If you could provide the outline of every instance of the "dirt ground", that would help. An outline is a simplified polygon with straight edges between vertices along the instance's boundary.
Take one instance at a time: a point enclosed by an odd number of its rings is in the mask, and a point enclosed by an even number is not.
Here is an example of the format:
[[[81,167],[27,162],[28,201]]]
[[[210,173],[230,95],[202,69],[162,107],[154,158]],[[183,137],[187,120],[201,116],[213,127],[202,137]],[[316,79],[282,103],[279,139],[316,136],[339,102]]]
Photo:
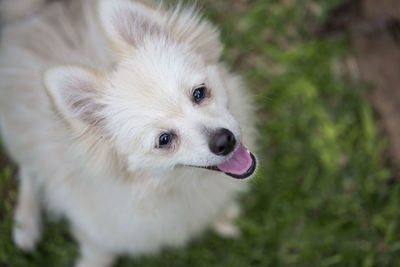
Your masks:
[[[398,173],[400,168],[400,38],[400,28],[398,18],[400,21],[400,1],[396,0],[364,0],[362,4],[362,19],[376,23],[376,30],[370,33],[360,34],[355,30],[353,34],[353,46],[358,63],[359,68],[362,79],[372,83],[375,87],[371,92],[370,97],[381,116],[383,125],[390,141],[389,152],[393,159],[393,163],[397,169]]]
[[[352,46],[356,63],[356,75],[362,80],[367,82],[373,86],[369,96],[379,114],[382,125],[389,140],[388,151],[391,161],[400,176],[400,0],[348,0],[336,13],[326,27],[326,30],[331,34],[337,31],[345,30],[349,32],[352,40]]]

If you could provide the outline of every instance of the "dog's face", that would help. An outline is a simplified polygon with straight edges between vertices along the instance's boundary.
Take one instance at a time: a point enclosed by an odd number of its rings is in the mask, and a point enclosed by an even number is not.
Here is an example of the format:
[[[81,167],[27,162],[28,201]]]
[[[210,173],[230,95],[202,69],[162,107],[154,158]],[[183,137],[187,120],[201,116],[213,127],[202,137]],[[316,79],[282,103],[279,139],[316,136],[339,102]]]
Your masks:
[[[104,29],[112,44],[118,59],[115,69],[110,74],[103,74],[79,67],[60,67],[49,70],[45,76],[45,84],[59,111],[75,130],[82,131],[93,127],[97,129],[92,138],[104,138],[120,157],[124,159],[130,171],[147,170],[167,171],[178,165],[207,168],[224,171],[234,177],[243,178],[250,176],[255,170],[255,159],[241,143],[241,135],[238,123],[228,109],[228,95],[229,89],[217,61],[220,53],[220,45],[212,29],[208,24],[199,22],[198,27],[210,32],[210,36],[202,36],[203,32],[192,35],[179,29],[185,22],[173,17],[186,17],[194,13],[159,11],[157,12],[143,5],[124,0],[104,1],[100,9],[100,16]]]

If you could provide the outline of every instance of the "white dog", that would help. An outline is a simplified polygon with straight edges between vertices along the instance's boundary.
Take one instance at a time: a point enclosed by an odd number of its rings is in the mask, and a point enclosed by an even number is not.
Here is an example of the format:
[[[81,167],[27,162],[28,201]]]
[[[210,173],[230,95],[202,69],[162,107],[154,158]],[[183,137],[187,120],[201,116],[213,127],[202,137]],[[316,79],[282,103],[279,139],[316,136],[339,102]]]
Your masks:
[[[234,236],[239,233],[233,222],[238,213],[235,197],[247,187],[242,178],[251,177],[255,170],[256,160],[244,145],[251,146],[252,127],[250,103],[242,91],[241,80],[227,71],[226,67],[219,62],[222,49],[216,29],[202,19],[193,8],[179,6],[173,9],[161,5],[125,0],[91,0],[47,1],[37,0],[3,0],[1,8],[5,22],[0,49],[0,129],[6,148],[20,168],[20,189],[15,218],[14,239],[17,245],[25,250],[32,250],[40,237],[40,203],[52,214],[67,219],[82,251],[77,265],[98,267],[111,266],[119,254],[137,255],[154,252],[166,246],[180,246],[210,227],[223,236]]]

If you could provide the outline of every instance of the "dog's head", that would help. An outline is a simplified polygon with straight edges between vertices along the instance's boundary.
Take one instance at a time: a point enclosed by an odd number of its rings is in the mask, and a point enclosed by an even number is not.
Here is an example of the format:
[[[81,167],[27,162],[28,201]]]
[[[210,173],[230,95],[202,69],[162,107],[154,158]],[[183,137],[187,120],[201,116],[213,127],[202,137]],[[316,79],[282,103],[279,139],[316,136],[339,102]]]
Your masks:
[[[129,170],[134,171],[141,169],[168,171],[178,165],[207,168],[222,171],[236,178],[247,178],[255,171],[255,158],[241,143],[241,134],[239,125],[229,109],[229,86],[225,78],[224,69],[219,66],[218,61],[222,49],[215,29],[206,22],[200,20],[198,15],[191,9],[170,11],[160,8],[156,9],[126,0],[105,1],[101,3],[99,11],[101,23],[116,55],[116,66],[111,73],[101,73],[87,68],[75,66],[67,66],[52,68],[46,72],[44,79],[47,90],[59,112],[75,132],[89,134],[92,140],[101,140],[101,145],[107,143],[124,162]]]

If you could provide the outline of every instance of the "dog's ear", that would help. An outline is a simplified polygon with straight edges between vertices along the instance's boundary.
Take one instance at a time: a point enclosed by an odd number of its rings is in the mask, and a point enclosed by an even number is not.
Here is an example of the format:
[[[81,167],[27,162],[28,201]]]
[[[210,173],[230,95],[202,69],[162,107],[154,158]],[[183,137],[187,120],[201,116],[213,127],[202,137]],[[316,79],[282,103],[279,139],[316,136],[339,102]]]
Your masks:
[[[161,24],[162,24],[160,14],[143,4],[127,0],[104,0],[100,2],[99,9],[100,20],[108,38],[116,50],[120,53],[138,45],[147,37],[161,34],[162,29]]]
[[[101,113],[104,107],[100,102],[102,98],[102,80],[104,79],[102,75],[90,69],[76,66],[61,66],[52,68],[46,71],[44,75],[44,83],[48,93],[54,104],[64,119],[69,122],[72,127],[78,131],[82,131],[92,126],[97,124],[103,120]]]

